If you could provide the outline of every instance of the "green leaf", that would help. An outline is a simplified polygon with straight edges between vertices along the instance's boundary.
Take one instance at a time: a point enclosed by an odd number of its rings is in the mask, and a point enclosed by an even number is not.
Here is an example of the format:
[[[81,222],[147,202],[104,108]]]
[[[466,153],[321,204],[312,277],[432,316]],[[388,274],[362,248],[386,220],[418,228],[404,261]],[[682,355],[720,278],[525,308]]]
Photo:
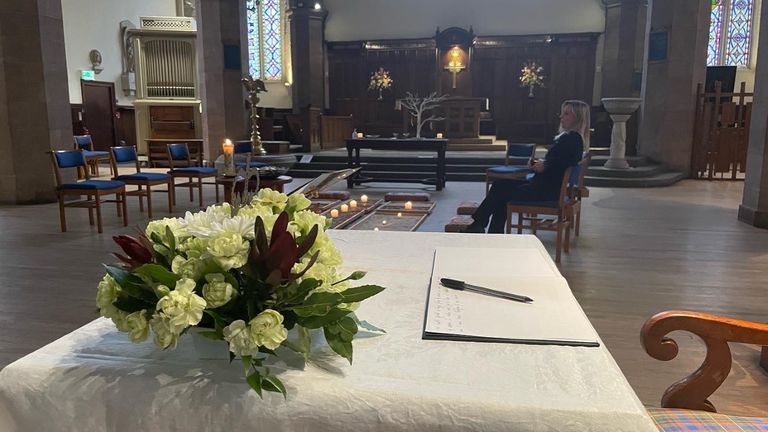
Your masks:
[[[258,371],[254,370],[254,372],[246,377],[246,379],[249,385],[259,396],[263,398],[262,389],[262,378]]]
[[[198,331],[197,333],[201,336],[209,339],[216,340],[222,340],[221,334],[216,331]]]
[[[318,316],[301,317],[297,320],[300,326],[310,329],[317,329],[336,322],[350,313],[350,311],[345,309],[333,308],[326,315]]]
[[[348,289],[340,293],[343,298],[343,303],[353,303],[360,302],[381,292],[386,288],[380,286],[374,285],[365,285],[363,286]]]
[[[354,313],[349,315],[354,319],[358,326],[358,327],[370,332],[379,333],[386,333],[386,331],[380,328],[375,326],[364,320],[360,320]]]
[[[181,277],[173,273],[164,267],[157,264],[145,264],[135,270],[136,273],[150,278],[154,281],[171,288],[175,286],[176,282],[181,279]]]
[[[325,327],[324,332],[328,344],[332,350],[342,357],[347,359],[351,365],[352,363],[353,353],[352,342],[342,340],[338,334],[334,334],[329,331]]]
[[[157,304],[150,304],[141,300],[137,299],[133,297],[125,296],[119,296],[113,303],[114,306],[120,310],[129,313],[140,311],[146,309],[151,310],[155,308]]]
[[[295,313],[301,317],[304,317],[320,315],[320,316],[328,314],[332,308],[345,301],[342,295],[338,293],[323,292],[313,294],[305,300],[304,304],[302,305],[291,308]]]
[[[166,236],[168,240],[168,246],[171,252],[175,252],[176,248],[176,240],[174,235],[171,229],[167,224],[166,227],[166,231],[165,229]]]
[[[340,328],[340,335],[342,339],[346,341],[351,342],[358,329],[357,325],[352,318],[347,316],[339,320],[338,324]]]
[[[368,273],[364,271],[356,271],[346,278],[336,282],[332,284],[335,285],[348,280],[359,280],[363,278]]]
[[[317,287],[321,285],[321,281],[313,278],[307,278],[299,284],[293,284],[287,288],[285,298],[280,302],[285,304],[302,303],[306,304],[304,301],[308,294]]]
[[[109,265],[105,265],[107,273],[120,285],[122,293],[128,296],[133,297],[153,305],[157,303],[157,297],[154,293],[151,287],[147,286],[142,279],[119,267]]]
[[[262,383],[263,388],[268,391],[281,393],[287,400],[287,395],[286,390],[282,382],[276,376],[272,375],[268,375],[263,378]]]

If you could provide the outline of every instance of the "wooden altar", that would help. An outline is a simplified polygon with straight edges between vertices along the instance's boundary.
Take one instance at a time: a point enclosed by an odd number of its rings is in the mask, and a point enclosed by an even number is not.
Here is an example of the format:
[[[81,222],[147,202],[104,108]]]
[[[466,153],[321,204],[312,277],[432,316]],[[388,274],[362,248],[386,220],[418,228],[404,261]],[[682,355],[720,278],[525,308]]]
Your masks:
[[[479,138],[480,113],[488,108],[488,99],[484,98],[472,98],[456,97],[445,100],[442,104],[443,117],[445,117],[444,126],[444,131],[445,137],[449,139],[462,138]]]

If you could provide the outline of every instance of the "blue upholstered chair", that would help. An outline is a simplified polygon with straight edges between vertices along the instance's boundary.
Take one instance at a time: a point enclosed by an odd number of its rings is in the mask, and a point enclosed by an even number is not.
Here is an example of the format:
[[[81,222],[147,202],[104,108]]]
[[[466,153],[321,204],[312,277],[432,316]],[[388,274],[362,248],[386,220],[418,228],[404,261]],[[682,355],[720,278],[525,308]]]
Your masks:
[[[106,151],[93,151],[93,142],[90,135],[75,135],[74,138],[75,149],[82,150],[88,166],[91,170],[91,174],[98,177],[99,175],[99,162],[106,162],[110,169],[110,173],[113,177],[117,172],[113,172],[111,163],[110,152]]]
[[[113,179],[121,181],[128,185],[135,185],[139,189],[125,192],[129,196],[137,196],[139,199],[139,208],[143,213],[143,199],[146,195],[147,201],[147,212],[150,219],[152,216],[152,191],[151,187],[157,185],[166,185],[168,197],[168,209],[169,213],[173,211],[173,202],[172,185],[173,179],[170,174],[158,173],[142,173],[140,167],[137,152],[135,146],[116,146],[111,148],[112,157],[111,164],[114,173],[118,173],[118,165],[123,164],[130,164],[135,165],[136,172],[131,174],[117,175]]]
[[[486,196],[488,193],[492,182],[497,179],[508,178],[519,178],[525,176],[530,170],[530,164],[535,152],[536,144],[520,144],[508,143],[505,156],[505,165],[495,166],[486,169]]]
[[[193,189],[198,189],[199,205],[203,208],[202,188],[203,184],[209,184],[214,185],[217,203],[219,199],[218,183],[204,183],[203,179],[208,178],[217,178],[218,172],[216,168],[193,166],[191,157],[187,143],[172,143],[167,145],[168,160],[170,168],[169,174],[173,177],[174,181],[170,182],[175,204],[175,187],[189,187],[189,192],[190,202],[194,202]],[[175,178],[186,178],[188,182],[176,184]],[[183,164],[185,167],[175,167]],[[192,181],[197,178],[197,182]]]
[[[67,229],[65,207],[74,207],[87,208],[89,215],[89,224],[94,225],[93,209],[96,209],[96,221],[98,232],[103,233],[101,208],[102,198],[115,193],[117,206],[117,215],[122,216],[124,227],[128,224],[126,204],[126,198],[125,183],[115,180],[91,180],[87,167],[87,163],[82,150],[61,150],[50,152],[54,169],[56,182],[56,192],[59,204],[61,229],[65,233]],[[85,173],[85,180],[72,183],[62,183],[61,170],[69,168],[82,168]],[[65,196],[86,196],[85,200],[65,202]]]
[[[234,148],[234,152],[236,159],[238,154],[242,158],[247,158],[249,154],[252,154],[252,143],[250,142],[240,141],[235,143]],[[239,170],[244,170],[247,168],[261,168],[267,165],[257,161],[251,160],[250,163],[243,161],[239,162],[235,161],[235,168]]]
[[[589,167],[591,159],[591,153],[585,152],[582,159],[572,170],[568,186],[569,208],[569,216],[571,223],[569,228],[573,228],[575,236],[578,237],[580,233],[580,225],[582,205],[582,199],[588,196],[588,190],[584,185],[585,175]]]
[[[574,167],[568,167],[563,176],[559,198],[557,201],[544,201],[540,202],[524,201],[511,201],[507,203],[507,210],[506,233],[511,233],[513,215],[517,212],[517,234],[522,234],[523,229],[530,229],[535,235],[538,229],[557,232],[555,261],[559,264],[562,251],[569,252],[570,223],[568,206],[571,200],[568,195],[568,187]],[[542,218],[541,215],[553,218]]]

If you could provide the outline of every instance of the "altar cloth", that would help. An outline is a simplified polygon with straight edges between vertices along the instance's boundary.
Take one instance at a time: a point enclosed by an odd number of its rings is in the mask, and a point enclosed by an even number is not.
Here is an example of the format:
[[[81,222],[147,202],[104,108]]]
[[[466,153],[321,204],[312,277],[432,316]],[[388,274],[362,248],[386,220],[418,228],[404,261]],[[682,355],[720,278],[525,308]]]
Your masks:
[[[279,394],[265,393],[263,400],[245,384],[240,361],[198,360],[190,335],[182,337],[176,350],[160,350],[150,341],[134,345],[106,319],[96,320],[0,370],[0,432],[57,431],[344,431],[656,431],[653,423],[606,348],[507,344],[422,340],[422,328],[434,250],[437,246],[487,248],[490,261],[495,248],[524,248],[544,260],[532,270],[509,262],[497,264],[530,277],[540,272],[542,288],[571,290],[535,236],[355,231],[329,231],[344,256],[344,269],[369,271],[363,282],[381,284],[388,289],[363,303],[357,313],[360,318],[386,330],[386,334],[361,333],[355,341],[353,365],[327,351],[316,354],[302,372],[291,359],[272,366],[288,390],[287,401]],[[573,295],[563,308],[580,308]]]

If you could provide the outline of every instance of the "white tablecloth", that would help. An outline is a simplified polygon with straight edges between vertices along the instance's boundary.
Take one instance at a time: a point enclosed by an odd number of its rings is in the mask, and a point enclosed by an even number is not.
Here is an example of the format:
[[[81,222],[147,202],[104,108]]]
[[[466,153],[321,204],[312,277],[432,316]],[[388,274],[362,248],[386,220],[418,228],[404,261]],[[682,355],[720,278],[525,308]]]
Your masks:
[[[345,257],[345,267],[370,271],[364,282],[384,284],[388,289],[363,304],[357,315],[387,330],[387,334],[355,340],[353,366],[332,355],[320,355],[302,371],[285,366],[276,368],[288,391],[288,400],[268,392],[262,401],[244,382],[240,364],[219,360],[199,360],[189,336],[183,338],[176,350],[160,351],[150,343],[132,344],[106,320],[97,320],[0,370],[0,432],[65,431],[401,431],[655,431],[653,424],[606,348],[593,348],[421,340],[426,294],[435,246],[458,246],[543,249],[539,241],[531,236],[336,231],[332,234]],[[542,253],[554,273],[557,267]],[[499,263],[513,269],[516,263]],[[566,307],[579,307],[575,301]]]

